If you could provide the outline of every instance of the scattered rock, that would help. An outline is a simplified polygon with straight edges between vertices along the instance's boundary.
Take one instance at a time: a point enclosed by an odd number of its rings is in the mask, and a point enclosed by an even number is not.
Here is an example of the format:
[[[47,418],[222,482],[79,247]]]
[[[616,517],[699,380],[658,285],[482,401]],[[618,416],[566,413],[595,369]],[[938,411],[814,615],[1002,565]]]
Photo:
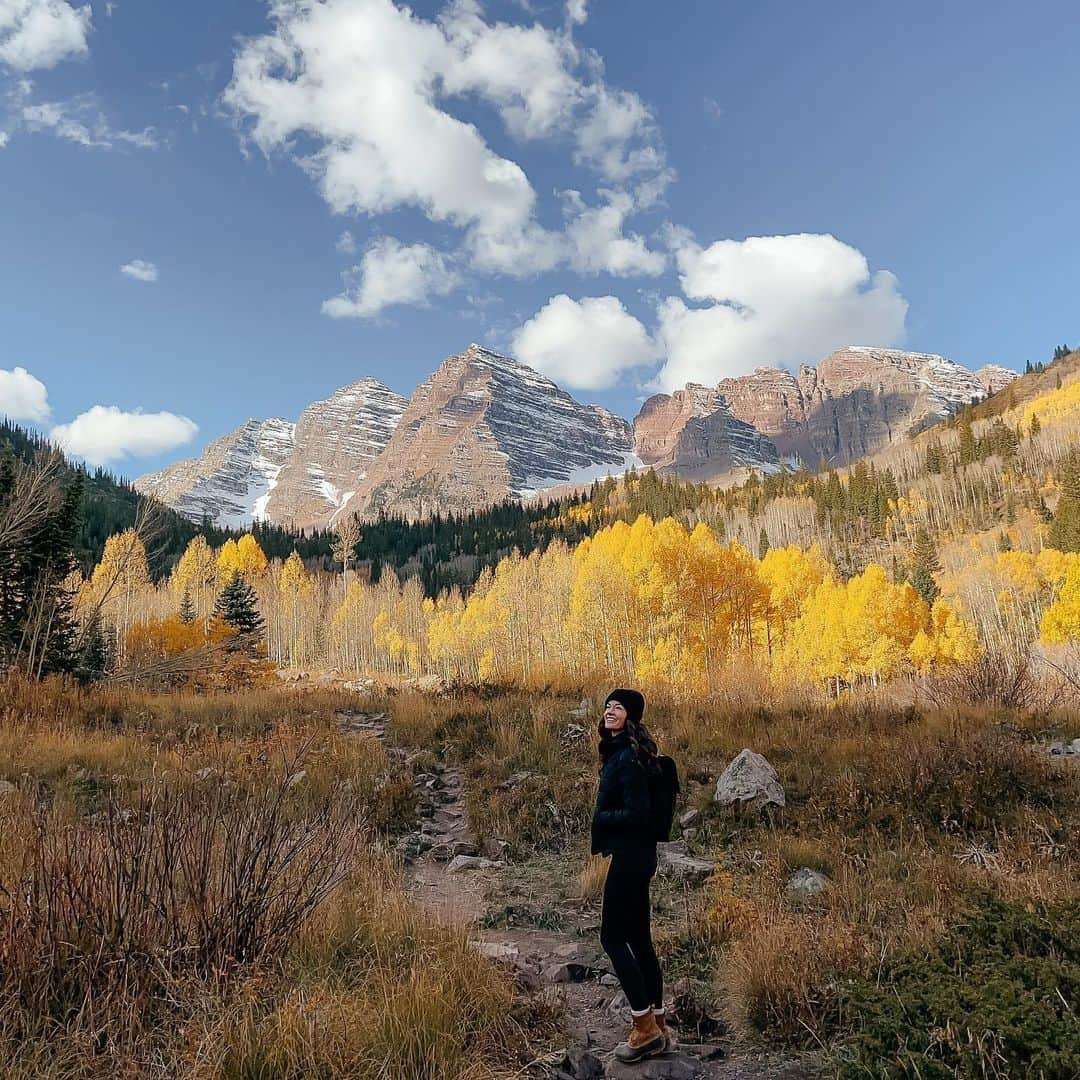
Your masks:
[[[194,773],[194,779],[199,782],[204,782],[211,779],[216,778],[220,775],[218,770],[212,767],[205,767],[198,770]]]
[[[588,717],[593,708],[591,701],[587,698],[582,698],[577,706],[569,711],[568,715],[577,719],[582,719]]]
[[[789,901],[803,901],[811,899],[822,893],[828,886],[828,879],[818,872],[804,866],[791,874],[785,889],[785,895]]]
[[[682,835],[684,840],[689,841],[687,842],[694,840],[699,834],[700,829],[694,828],[684,829]]]
[[[447,873],[457,873],[467,871],[492,868],[497,864],[486,858],[461,854],[452,858],[447,867]]]
[[[604,1065],[600,1058],[587,1049],[569,1049],[562,1062],[560,1068],[576,1080],[601,1080],[604,1076]]]
[[[711,1061],[720,1060],[726,1056],[725,1048],[714,1043],[686,1044],[680,1043],[679,1050],[702,1061]]]
[[[544,968],[540,975],[546,983],[576,983],[583,982],[591,976],[591,970],[588,966],[574,962],[561,962],[551,964]]]
[[[691,1080],[702,1075],[703,1067],[700,1060],[679,1052],[654,1057],[630,1064],[620,1062],[613,1058],[607,1065],[605,1076],[617,1080]]]
[[[510,846],[507,841],[495,838],[489,838],[485,840],[480,849],[480,854],[489,859],[496,861],[504,861],[508,854]]]
[[[775,770],[767,759],[749,749],[743,749],[731,762],[717,781],[714,798],[717,803],[723,806],[735,805],[741,809],[756,811],[770,806],[785,807],[785,795]]]
[[[680,826],[683,830],[699,825],[702,815],[699,809],[692,807],[683,812],[678,818]]]
[[[11,795],[17,793],[18,789],[16,785],[6,780],[0,780],[0,797]]]
[[[306,778],[307,774],[306,770],[301,769],[290,776],[287,782],[287,787],[292,788],[297,786],[302,783]]]
[[[515,961],[519,955],[518,947],[507,943],[482,941],[478,940],[469,942],[480,954],[492,960],[505,961]]]
[[[709,877],[715,868],[712,863],[690,857],[685,840],[657,843],[658,872],[667,876],[673,877],[677,880],[694,881],[702,881]]]
[[[613,973],[605,973],[600,977],[599,981],[602,986],[609,987],[619,987],[619,980]]]
[[[445,692],[447,688],[444,680],[439,675],[429,675],[403,680],[400,684],[401,691],[412,691],[420,693],[440,694]]]

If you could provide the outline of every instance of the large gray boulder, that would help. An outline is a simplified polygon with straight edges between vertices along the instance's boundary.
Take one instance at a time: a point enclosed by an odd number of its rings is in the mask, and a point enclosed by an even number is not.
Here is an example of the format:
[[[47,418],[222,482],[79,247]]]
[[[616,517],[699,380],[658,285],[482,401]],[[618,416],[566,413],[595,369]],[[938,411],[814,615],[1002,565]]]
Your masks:
[[[731,762],[717,781],[714,801],[722,806],[732,806],[753,811],[769,807],[785,807],[785,795],[775,770],[765,757],[749,749],[743,749]]]
[[[789,901],[802,902],[812,899],[825,891],[828,886],[828,879],[820,873],[810,868],[802,867],[793,872],[789,878],[785,890],[785,895]]]

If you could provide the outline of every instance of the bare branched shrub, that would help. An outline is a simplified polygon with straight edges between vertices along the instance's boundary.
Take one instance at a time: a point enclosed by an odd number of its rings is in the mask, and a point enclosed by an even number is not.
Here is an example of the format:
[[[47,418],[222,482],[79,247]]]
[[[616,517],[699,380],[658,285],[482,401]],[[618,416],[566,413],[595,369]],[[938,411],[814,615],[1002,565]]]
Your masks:
[[[985,649],[975,660],[942,667],[924,681],[924,688],[928,698],[935,706],[975,705],[1014,710],[1029,710],[1042,704],[1043,689],[1029,649],[1023,644],[1001,643]]]
[[[297,805],[291,793],[295,764],[275,784],[246,792],[215,781],[183,787],[168,783],[142,788],[128,807],[113,797],[100,815],[72,823],[51,810],[39,816],[20,881],[0,882],[0,913],[5,925],[0,944],[0,1008],[18,1002],[26,1018],[52,1017],[99,1032],[110,1031],[107,1043],[131,1037],[131,1021],[154,1003],[162,1004],[175,982],[189,976],[220,983],[237,973],[284,955],[300,928],[353,869],[364,821],[351,801],[334,798],[318,808]],[[10,1023],[19,1010],[7,1009]]]

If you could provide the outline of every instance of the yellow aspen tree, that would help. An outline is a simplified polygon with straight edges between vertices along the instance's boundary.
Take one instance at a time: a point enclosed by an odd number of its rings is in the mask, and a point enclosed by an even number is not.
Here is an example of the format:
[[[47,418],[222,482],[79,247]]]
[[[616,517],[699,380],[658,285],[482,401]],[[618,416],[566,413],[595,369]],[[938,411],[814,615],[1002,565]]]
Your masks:
[[[1054,601],[1043,615],[1040,627],[1040,637],[1045,644],[1063,644],[1080,638],[1080,561],[1076,561],[1069,568]]]
[[[276,580],[277,592],[279,599],[278,652],[281,659],[286,659],[290,666],[301,666],[310,656],[308,628],[306,618],[313,591],[312,582],[298,553],[294,550],[282,565]]]
[[[112,629],[116,639],[118,654],[123,657],[127,633],[137,620],[140,605],[152,591],[145,547],[133,528],[107,538],[102,557],[92,573],[87,590],[90,608],[99,612]]]
[[[926,671],[929,667],[968,662],[979,655],[981,648],[974,626],[960,615],[948,602],[938,598],[931,608],[928,626],[918,631],[909,648],[908,655],[917,670]]]
[[[253,584],[267,573],[268,567],[268,561],[258,542],[251,533],[246,533],[235,543],[235,564],[234,568],[249,584]]]
[[[230,537],[218,550],[216,563],[217,585],[219,590],[232,579],[233,573],[239,570],[239,560],[236,540]]]
[[[217,573],[215,556],[204,536],[200,534],[192,538],[172,573],[169,584],[175,603],[179,604],[186,593],[190,597],[197,617],[204,620],[208,619],[213,610],[216,588]]]

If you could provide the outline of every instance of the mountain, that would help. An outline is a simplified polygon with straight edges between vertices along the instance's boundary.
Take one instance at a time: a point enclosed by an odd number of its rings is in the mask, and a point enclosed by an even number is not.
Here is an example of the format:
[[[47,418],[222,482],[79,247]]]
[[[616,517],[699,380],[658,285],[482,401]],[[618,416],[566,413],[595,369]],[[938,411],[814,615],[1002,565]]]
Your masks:
[[[355,508],[369,515],[386,510],[415,519],[435,510],[461,512],[510,497],[523,498],[555,485],[580,483],[609,474],[620,474],[637,461],[633,456],[630,423],[600,407],[582,405],[547,378],[519,362],[473,344],[461,354],[447,358],[431,376],[417,387],[384,451],[372,465],[355,498]]]
[[[844,464],[907,437],[1006,385],[1017,373],[991,365],[976,373],[942,356],[889,349],[849,346],[830,354],[817,367],[801,366],[797,374],[775,368],[759,368],[747,375],[722,380],[713,391],[703,387],[686,388],[701,403],[704,392],[717,395],[706,400],[723,402],[736,420],[742,421],[770,440],[782,458],[798,458],[813,467],[822,457],[831,464]],[[644,458],[655,435],[654,415],[673,408],[665,403],[666,394],[647,400],[635,422],[635,450]],[[685,457],[676,452],[664,462],[665,471],[692,474],[708,470],[699,453],[688,451]],[[664,437],[668,443],[679,440],[681,417],[689,424],[694,411],[683,408]],[[722,472],[725,456],[716,458]]]
[[[645,466],[653,467],[660,473],[677,472],[688,479],[711,478],[742,467],[771,471],[779,467],[779,454],[773,442],[750,424],[733,416],[721,391],[696,384],[688,384],[685,389],[653,396],[646,401],[634,422],[635,452]]]
[[[371,378],[362,379],[307,407],[295,425],[285,420],[251,421],[209,445],[200,458],[183,461],[135,480],[136,490],[153,495],[193,520],[238,527],[259,520],[300,528],[327,527],[346,509],[372,516],[384,510],[414,518],[436,511],[470,511],[507,498],[524,498],[557,485],[583,483],[640,463],[633,455],[629,422],[596,405],[582,405],[548,379],[523,364],[473,344],[461,355],[449,357],[407,400]]]
[[[193,521],[210,520],[214,525],[237,527],[265,517],[267,504],[278,476],[294,449],[295,424],[279,418],[262,421],[250,419],[234,431],[212,442],[200,458],[180,461],[159,471],[142,476],[133,483],[137,491],[157,498]]]
[[[296,425],[292,449],[276,478],[263,515],[274,522],[291,522],[295,527],[304,528],[331,523],[350,501],[365,478],[369,467],[387,444],[407,405],[407,400],[373,378],[367,377],[338,390],[329,397],[305,408]]]

